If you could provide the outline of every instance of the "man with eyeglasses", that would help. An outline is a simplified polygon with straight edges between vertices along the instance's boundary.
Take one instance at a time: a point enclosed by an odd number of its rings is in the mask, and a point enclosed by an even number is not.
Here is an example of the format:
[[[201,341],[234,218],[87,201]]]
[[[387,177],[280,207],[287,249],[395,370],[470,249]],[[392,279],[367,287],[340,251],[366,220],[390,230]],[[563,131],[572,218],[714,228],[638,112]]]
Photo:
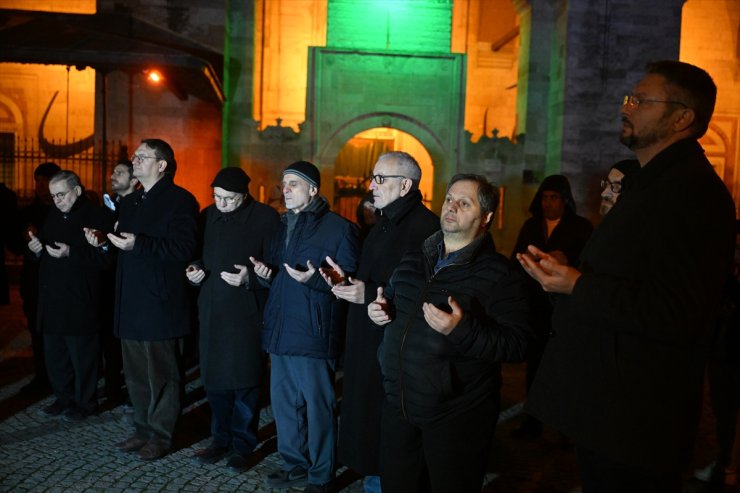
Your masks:
[[[269,292],[255,277],[249,257],[264,258],[268,253],[269,243],[280,225],[278,214],[274,209],[255,200],[249,193],[250,177],[239,167],[228,167],[220,170],[212,181],[214,203],[203,210],[200,217],[201,258],[189,265],[185,273],[189,281],[200,288],[198,296],[200,375],[211,410],[211,427],[212,441],[207,447],[196,451],[193,458],[198,462],[211,465],[229,454],[226,466],[239,471],[248,464],[248,456],[257,445],[258,406],[259,390],[263,366],[263,355],[260,343],[263,309]]]
[[[335,452],[336,432],[334,381],[336,359],[339,353],[340,332],[345,318],[344,303],[337,299],[325,282],[320,271],[336,279],[338,275],[326,263],[327,256],[335,259],[342,272],[352,275],[355,271],[358,251],[357,227],[330,210],[327,201],[319,195],[321,177],[318,168],[310,162],[298,161],[283,170],[282,189],[287,211],[281,216],[282,224],[264,260],[251,257],[255,273],[271,288],[264,313],[263,349],[270,354],[270,388],[272,407],[278,433],[278,451],[284,461],[280,468],[267,475],[266,486],[277,489],[305,486],[305,493],[323,493],[331,490],[336,466]]]
[[[715,106],[716,88],[710,76],[699,67],[676,61],[648,63],[646,76],[635,86],[633,94],[623,100],[621,142],[633,151],[642,168],[631,176],[629,189],[602,222],[584,248],[579,267],[565,265],[533,246],[517,259],[547,292],[559,293],[553,316],[553,332],[527,402],[527,410],[571,438],[575,443],[584,492],[681,492],[681,473],[689,463],[700,414],[705,361],[719,309],[720,293],[733,259],[735,234],[735,208],[727,189],[710,164],[697,140],[706,132]]]
[[[500,406],[501,362],[521,361],[531,335],[530,312],[524,277],[517,267],[496,251],[489,231],[499,199],[498,189],[480,175],[461,174],[452,176],[441,211],[440,230],[429,236],[415,252],[405,255],[393,272],[387,286],[377,288],[374,299],[367,307],[367,314],[374,325],[364,329],[383,332],[383,340],[378,352],[385,393],[382,415],[380,471],[382,488],[385,493],[453,492],[458,493],[477,493],[481,490]]]
[[[173,183],[177,165],[172,147],[161,139],[144,139],[132,156],[133,175],[141,185],[140,189],[122,199],[116,232],[102,240],[94,231],[87,232],[88,241],[95,246],[107,241],[118,249],[114,319],[114,334],[121,339],[124,371],[128,392],[134,408],[134,433],[127,439],[114,445],[123,452],[136,452],[141,460],[154,460],[163,457],[171,446],[172,436],[180,411],[180,391],[179,346],[181,339],[190,332],[191,320],[189,283],[183,273],[196,252],[198,204],[191,193]]]
[[[439,218],[424,206],[418,186],[421,179],[421,169],[415,159],[407,153],[397,151],[381,154],[374,167],[370,183],[377,220],[363,244],[357,274],[344,282],[333,285],[332,292],[339,298],[349,302],[344,360],[343,394],[339,429],[338,450],[340,462],[365,476],[364,489],[366,493],[380,492],[379,466],[380,450],[380,421],[384,393],[377,355],[377,350],[383,338],[383,332],[378,330],[367,317],[367,305],[373,301],[378,287],[386,285],[394,269],[405,254],[420,247],[423,240],[439,229]],[[342,271],[331,259],[327,259],[337,270]],[[328,277],[327,282],[334,284]]]
[[[600,208],[600,212],[601,216],[605,216],[618,201],[624,187],[623,179],[630,173],[640,168],[639,161],[632,159],[627,159],[615,163],[610,169],[606,178],[602,180],[600,184],[602,191],[600,195],[601,199]]]
[[[79,177],[72,171],[64,170],[55,174],[49,181],[49,191],[54,204],[37,236],[30,230],[28,248],[40,261],[37,329],[44,335],[44,352],[47,371],[56,400],[41,410],[41,414],[52,417],[61,416],[68,421],[81,421],[96,411],[97,370],[100,354],[100,341],[99,334],[103,322],[102,303],[103,274],[110,264],[111,258],[104,252],[88,244],[83,228],[93,228],[106,232],[112,231],[113,220],[106,210],[90,202],[84,193]]]

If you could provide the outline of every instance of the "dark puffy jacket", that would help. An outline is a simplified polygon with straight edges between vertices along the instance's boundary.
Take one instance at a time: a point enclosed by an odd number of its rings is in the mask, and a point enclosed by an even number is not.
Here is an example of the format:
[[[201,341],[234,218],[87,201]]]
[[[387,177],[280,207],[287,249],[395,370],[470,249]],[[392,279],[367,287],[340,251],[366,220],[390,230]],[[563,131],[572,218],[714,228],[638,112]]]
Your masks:
[[[493,395],[498,396],[501,383],[500,362],[523,360],[531,331],[529,318],[530,312],[523,277],[506,258],[496,252],[492,240],[487,233],[460,251],[454,262],[433,273],[439,254],[437,248],[444,235],[438,231],[424,242],[423,252],[406,255],[392,275],[386,296],[395,308],[395,318],[386,328],[379,354],[387,400],[393,406],[399,408],[408,420],[420,426],[430,425],[458,415],[482,403]],[[427,325],[422,312],[422,304],[426,301],[449,311],[448,296],[456,299],[464,314],[456,328],[447,336],[440,334]]]
[[[347,274],[355,273],[359,247],[357,229],[352,223],[332,212],[324,199],[319,197],[316,202],[300,213],[287,245],[286,244],[287,225],[286,212],[281,218],[283,224],[273,241],[270,256],[265,259],[275,272],[264,314],[264,328],[262,336],[262,348],[272,354],[302,356],[318,358],[335,358],[338,353],[339,334],[346,313],[345,304],[336,299],[318,271],[327,256],[337,262]],[[286,263],[294,268],[305,270],[309,260],[317,269],[316,273],[304,284],[294,280],[282,266]]]

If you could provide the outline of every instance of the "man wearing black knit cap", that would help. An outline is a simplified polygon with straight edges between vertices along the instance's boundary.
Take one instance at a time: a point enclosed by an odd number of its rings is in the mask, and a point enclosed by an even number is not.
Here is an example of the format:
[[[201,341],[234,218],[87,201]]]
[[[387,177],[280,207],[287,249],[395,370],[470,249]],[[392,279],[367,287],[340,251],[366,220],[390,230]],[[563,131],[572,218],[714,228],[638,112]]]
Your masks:
[[[200,287],[198,306],[200,326],[199,340],[201,377],[212,413],[211,427],[212,441],[208,447],[196,451],[193,458],[200,463],[213,463],[228,455],[227,466],[240,471],[248,462],[247,456],[257,446],[258,402],[262,365],[260,338],[262,315],[268,292],[249,271],[252,267],[249,257],[255,256],[261,258],[266,254],[269,242],[279,226],[279,216],[274,209],[253,199],[248,192],[249,176],[239,167],[228,167],[219,171],[212,183],[214,203],[202,211],[199,223],[202,257],[187,267],[185,274],[191,283]]]
[[[281,217],[283,223],[264,262],[252,257],[255,272],[271,289],[265,310],[262,347],[271,357],[271,398],[278,436],[278,449],[283,459],[282,467],[268,475],[267,486],[276,489],[305,486],[305,492],[324,492],[329,490],[334,475],[336,432],[334,382],[335,360],[338,354],[340,323],[343,323],[344,303],[334,296],[318,269],[328,256],[334,259],[344,273],[355,273],[359,246],[356,229],[350,222],[331,212],[325,199],[319,196],[321,177],[318,169],[311,163],[299,160],[283,171],[282,189],[287,210]],[[334,276],[336,272],[329,268],[322,268],[324,275]]]

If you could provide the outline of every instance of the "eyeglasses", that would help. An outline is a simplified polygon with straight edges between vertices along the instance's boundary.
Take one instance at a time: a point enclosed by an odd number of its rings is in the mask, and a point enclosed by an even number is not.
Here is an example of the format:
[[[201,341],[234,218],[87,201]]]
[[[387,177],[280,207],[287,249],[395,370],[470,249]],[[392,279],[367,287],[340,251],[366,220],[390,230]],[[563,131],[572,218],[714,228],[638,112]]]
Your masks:
[[[650,103],[655,103],[676,104],[680,105],[685,108],[689,107],[684,103],[679,101],[669,100],[665,100],[647,99],[639,98],[634,95],[625,95],[623,99],[623,106],[629,106],[632,110],[637,110],[641,104]]]
[[[132,162],[137,161],[142,161],[146,159],[158,159],[157,156],[149,156],[138,154],[133,154],[130,159]]]
[[[71,189],[70,189],[65,192],[60,192],[55,194],[51,194],[52,198],[55,200],[62,200],[73,190]]]
[[[615,181],[613,182],[607,179],[602,179],[600,183],[602,189],[609,187],[612,193],[621,193],[622,184],[621,181]]]
[[[375,183],[379,185],[384,183],[385,180],[389,178],[397,178],[406,179],[408,178],[402,175],[371,175],[371,180],[375,182]]]
[[[214,201],[219,202],[223,201],[227,204],[232,204],[236,202],[239,197],[238,195],[234,196],[221,196],[213,193],[213,197]]]

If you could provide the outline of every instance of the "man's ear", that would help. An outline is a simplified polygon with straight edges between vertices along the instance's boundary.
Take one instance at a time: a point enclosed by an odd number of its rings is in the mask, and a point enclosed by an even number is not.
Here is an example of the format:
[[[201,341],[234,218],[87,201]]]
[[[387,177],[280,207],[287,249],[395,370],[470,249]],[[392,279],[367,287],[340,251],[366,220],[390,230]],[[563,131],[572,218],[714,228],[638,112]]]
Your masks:
[[[402,181],[401,185],[401,189],[400,196],[402,197],[408,194],[411,190],[413,185],[413,181],[409,178],[404,178]]]
[[[678,114],[675,118],[673,126],[676,132],[682,132],[690,129],[690,128],[694,123],[696,119],[696,115],[693,109],[689,108],[684,108],[684,109],[677,111]]]
[[[312,197],[316,196],[318,193],[319,189],[316,187],[312,185],[310,185],[309,188],[309,195]]]
[[[168,164],[166,160],[160,159],[158,162],[158,171],[161,173],[165,172],[166,169]]]
[[[79,186],[75,186],[73,189],[78,198],[79,197],[81,196],[83,192],[82,193],[82,188]]]

